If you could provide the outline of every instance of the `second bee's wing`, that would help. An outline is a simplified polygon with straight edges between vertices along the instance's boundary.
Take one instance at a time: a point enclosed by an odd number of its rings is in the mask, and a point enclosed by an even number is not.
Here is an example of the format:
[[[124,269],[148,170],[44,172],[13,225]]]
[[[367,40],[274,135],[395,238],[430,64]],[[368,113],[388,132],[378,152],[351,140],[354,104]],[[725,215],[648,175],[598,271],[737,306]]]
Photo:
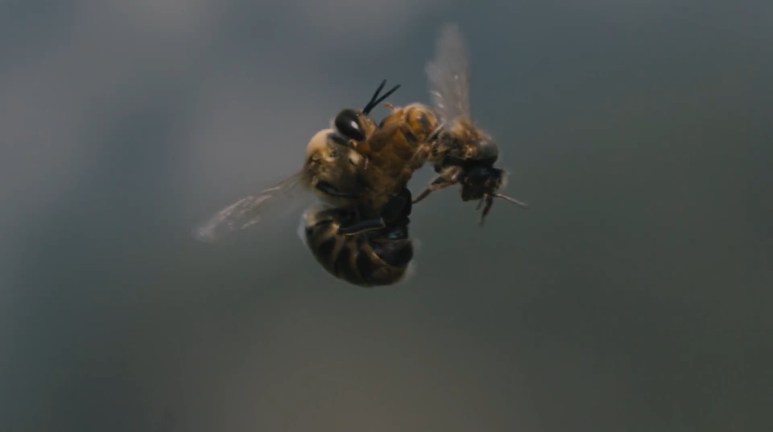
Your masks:
[[[272,187],[255,194],[243,198],[216,213],[209,221],[198,228],[195,233],[195,237],[201,241],[210,242],[218,241],[229,234],[250,227],[265,218],[277,212],[286,212],[297,206],[303,205],[306,201],[299,198],[313,198],[312,194],[304,190],[304,171],[300,171]]]
[[[442,27],[436,43],[434,58],[427,64],[425,71],[427,75],[432,103],[443,123],[449,123],[458,117],[471,118],[469,93],[470,79],[467,47],[461,32],[456,24],[447,24]]]

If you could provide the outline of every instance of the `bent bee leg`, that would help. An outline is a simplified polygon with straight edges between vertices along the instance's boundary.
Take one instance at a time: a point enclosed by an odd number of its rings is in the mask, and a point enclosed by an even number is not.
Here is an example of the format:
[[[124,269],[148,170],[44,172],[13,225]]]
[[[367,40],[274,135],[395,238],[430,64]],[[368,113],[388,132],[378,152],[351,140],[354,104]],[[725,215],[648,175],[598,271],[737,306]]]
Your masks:
[[[431,182],[429,187],[426,189],[413,200],[413,204],[417,203],[428,196],[432,192],[438,191],[458,183],[458,178],[462,168],[457,167],[453,167],[436,178]]]
[[[411,211],[411,193],[407,188],[403,188],[399,193],[392,197],[388,203],[383,208],[379,217],[361,220],[355,220],[347,223],[343,223],[339,226],[338,233],[346,235],[355,235],[367,231],[381,229],[387,226],[398,225],[407,225],[407,217]]]
[[[337,188],[330,183],[323,180],[315,182],[317,183],[313,186],[322,193],[335,197],[342,198],[355,198],[355,196],[348,193],[342,192]]]
[[[437,125],[430,135],[427,140],[429,142],[433,142],[437,141],[440,135],[445,129],[445,124],[441,122],[437,124]]]
[[[347,223],[339,224],[338,233],[345,235],[356,235],[368,231],[384,228],[386,224],[383,218],[380,217]]]
[[[485,203],[479,222],[479,226],[480,226],[484,225],[485,219],[492,207],[493,203],[493,197],[490,195],[486,195],[481,202],[481,203],[485,202]]]

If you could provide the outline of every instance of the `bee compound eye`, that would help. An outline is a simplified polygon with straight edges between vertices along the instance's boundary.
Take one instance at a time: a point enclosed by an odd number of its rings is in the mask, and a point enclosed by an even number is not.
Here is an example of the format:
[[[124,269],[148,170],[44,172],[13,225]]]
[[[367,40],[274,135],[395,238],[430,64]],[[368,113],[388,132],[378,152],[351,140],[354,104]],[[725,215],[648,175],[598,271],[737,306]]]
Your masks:
[[[364,140],[365,138],[359,119],[359,115],[353,110],[349,109],[345,109],[337,115],[334,121],[335,128],[343,135],[348,138],[359,142]]]

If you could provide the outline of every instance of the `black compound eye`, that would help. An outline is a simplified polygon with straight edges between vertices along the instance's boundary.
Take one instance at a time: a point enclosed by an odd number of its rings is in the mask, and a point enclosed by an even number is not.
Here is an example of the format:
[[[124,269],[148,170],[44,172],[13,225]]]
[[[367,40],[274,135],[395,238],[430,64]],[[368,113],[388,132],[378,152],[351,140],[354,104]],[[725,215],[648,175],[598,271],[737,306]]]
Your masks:
[[[359,142],[364,140],[365,136],[360,125],[358,114],[353,110],[349,109],[345,109],[337,115],[334,121],[335,128],[343,135],[348,138]]]

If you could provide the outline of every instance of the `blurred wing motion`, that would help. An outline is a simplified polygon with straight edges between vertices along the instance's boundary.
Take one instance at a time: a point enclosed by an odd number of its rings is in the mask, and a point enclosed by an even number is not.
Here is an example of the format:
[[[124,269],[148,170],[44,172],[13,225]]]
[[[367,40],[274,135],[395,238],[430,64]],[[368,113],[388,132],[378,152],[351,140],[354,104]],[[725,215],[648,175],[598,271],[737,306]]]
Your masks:
[[[220,240],[233,232],[247,228],[265,219],[276,217],[277,213],[284,214],[307,203],[300,197],[313,198],[313,194],[309,193],[304,187],[304,171],[299,171],[272,187],[264,190],[257,194],[248,196],[239,200],[218,212],[205,224],[196,230],[195,237],[201,241],[212,242]]]
[[[460,116],[468,120],[471,118],[469,93],[470,81],[467,46],[457,25],[453,24],[446,24],[441,30],[436,45],[435,57],[427,64],[425,71],[429,82],[431,101],[442,122],[448,124]]]

